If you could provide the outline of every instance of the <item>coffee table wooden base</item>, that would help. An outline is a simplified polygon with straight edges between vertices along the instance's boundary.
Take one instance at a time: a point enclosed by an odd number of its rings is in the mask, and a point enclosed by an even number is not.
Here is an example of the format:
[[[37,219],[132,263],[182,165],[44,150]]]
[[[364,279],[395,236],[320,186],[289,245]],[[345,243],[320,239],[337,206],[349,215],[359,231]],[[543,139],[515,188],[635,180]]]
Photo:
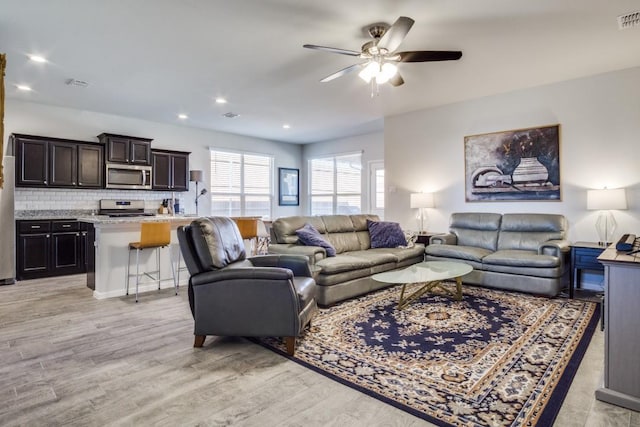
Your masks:
[[[417,290],[405,297],[406,283],[402,285],[401,294],[398,304],[398,308],[400,311],[413,301],[419,298],[426,293],[436,288],[455,298],[458,302],[462,300],[462,282],[461,277],[456,277],[456,293],[452,292],[448,289],[442,286],[442,281],[439,280],[427,282]]]

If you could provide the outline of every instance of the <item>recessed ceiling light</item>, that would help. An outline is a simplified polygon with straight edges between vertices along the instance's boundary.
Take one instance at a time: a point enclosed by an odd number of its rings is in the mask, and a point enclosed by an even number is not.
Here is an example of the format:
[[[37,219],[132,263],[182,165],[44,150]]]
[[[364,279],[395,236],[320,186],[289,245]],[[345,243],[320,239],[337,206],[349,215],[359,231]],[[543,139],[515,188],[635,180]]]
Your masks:
[[[35,62],[42,63],[43,63],[47,62],[46,58],[43,57],[38,55],[29,55],[30,60]]]
[[[290,129],[291,126],[288,124],[283,124],[282,128],[283,127],[285,129]]]
[[[215,102],[219,104],[223,104],[227,103],[227,100],[225,98],[219,97],[217,98],[216,98]]]
[[[189,117],[185,114],[178,114],[178,118],[184,120],[188,118]]]
[[[32,89],[32,88],[26,85],[16,85],[16,88],[22,91],[31,91]]]
[[[233,118],[239,117],[239,114],[231,112],[227,112],[227,113],[222,114],[223,117],[232,119]]]

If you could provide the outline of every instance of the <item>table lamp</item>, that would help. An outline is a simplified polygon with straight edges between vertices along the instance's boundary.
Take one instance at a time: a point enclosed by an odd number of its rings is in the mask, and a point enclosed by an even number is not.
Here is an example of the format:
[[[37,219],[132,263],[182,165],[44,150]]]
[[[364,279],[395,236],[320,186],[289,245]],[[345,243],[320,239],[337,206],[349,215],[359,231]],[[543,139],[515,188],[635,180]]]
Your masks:
[[[624,189],[605,189],[598,190],[587,190],[587,210],[600,210],[596,224],[596,228],[599,240],[599,244],[606,246],[613,241],[613,235],[617,226],[616,222],[611,210],[627,210],[626,194]]]
[[[418,208],[418,213],[416,217],[420,228],[419,232],[421,233],[425,232],[425,223],[428,227],[428,219],[427,215],[426,208],[434,208],[434,200],[433,193],[412,193],[410,196],[410,208]]]
[[[195,182],[196,195],[195,202],[196,212],[196,216],[198,216],[198,201],[199,197],[207,193],[207,189],[203,188],[199,193],[198,188],[198,183],[203,181],[203,170],[190,170],[190,182]]]

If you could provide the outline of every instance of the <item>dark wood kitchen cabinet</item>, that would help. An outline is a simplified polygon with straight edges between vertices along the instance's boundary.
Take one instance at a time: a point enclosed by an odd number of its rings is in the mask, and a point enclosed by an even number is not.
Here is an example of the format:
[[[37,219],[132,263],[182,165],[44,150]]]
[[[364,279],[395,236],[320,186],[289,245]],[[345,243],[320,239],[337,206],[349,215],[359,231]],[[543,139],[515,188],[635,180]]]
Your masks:
[[[104,188],[104,148],[102,145],[94,144],[79,144],[77,156],[78,160],[77,184],[79,188]]]
[[[151,165],[151,139],[103,133],[98,136],[100,142],[105,145],[107,152],[106,156],[108,162],[142,165]]]
[[[189,191],[189,153],[176,151],[162,150],[152,150],[152,189],[157,190],[184,191]]]
[[[74,220],[20,220],[16,221],[17,229],[17,279],[21,280],[81,273],[86,272],[86,266],[84,250],[87,244],[82,240],[87,236],[82,234],[80,223]]]
[[[16,187],[77,188],[103,188],[104,162],[104,148],[101,144],[95,143],[54,138],[17,134],[13,134],[11,137],[16,158]]]

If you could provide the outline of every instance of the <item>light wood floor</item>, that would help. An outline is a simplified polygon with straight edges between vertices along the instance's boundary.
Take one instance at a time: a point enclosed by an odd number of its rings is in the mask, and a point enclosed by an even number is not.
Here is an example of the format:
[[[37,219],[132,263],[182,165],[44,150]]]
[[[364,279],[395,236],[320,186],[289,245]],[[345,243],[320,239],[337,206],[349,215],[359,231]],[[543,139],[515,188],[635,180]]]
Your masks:
[[[208,338],[203,349],[193,349],[192,321],[184,288],[177,297],[169,290],[142,294],[138,304],[130,297],[97,301],[84,285],[84,275],[20,282],[0,289],[0,425],[48,426],[65,425],[91,426],[126,425],[180,426],[184,425],[301,426],[424,426],[429,424],[411,415],[326,378],[241,338]],[[557,426],[640,426],[640,414],[597,401],[592,396],[602,377],[603,355],[603,334],[597,331],[556,422]]]

